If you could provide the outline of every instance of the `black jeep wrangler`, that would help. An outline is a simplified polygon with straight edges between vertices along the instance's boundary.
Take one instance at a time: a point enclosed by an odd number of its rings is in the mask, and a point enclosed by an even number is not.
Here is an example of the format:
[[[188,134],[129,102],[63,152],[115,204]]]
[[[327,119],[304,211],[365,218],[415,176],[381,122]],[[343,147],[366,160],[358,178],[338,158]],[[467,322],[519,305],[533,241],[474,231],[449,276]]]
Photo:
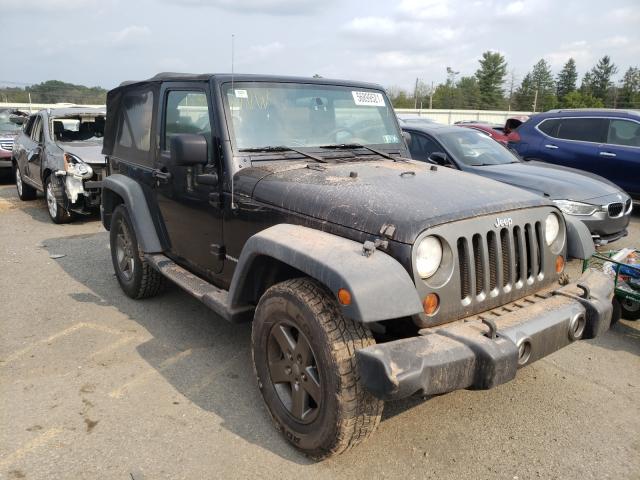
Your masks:
[[[517,370],[581,338],[592,338],[609,328],[613,283],[601,273],[589,272],[572,284],[562,275],[567,255],[586,257],[594,250],[589,233],[582,223],[565,220],[559,210],[544,198],[488,179],[406,159],[408,151],[389,100],[380,86],[353,82],[264,76],[161,74],[146,81],[127,82],[109,92],[103,153],[108,157],[109,175],[103,182],[102,220],[110,235],[113,264],[121,287],[132,299],[157,295],[168,278],[210,307],[219,316],[233,322],[253,321],[252,348],[257,383],[276,426],[292,444],[316,459],[342,452],[367,438],[379,424],[384,401],[419,394],[430,395],[461,389],[487,389],[513,379]]]

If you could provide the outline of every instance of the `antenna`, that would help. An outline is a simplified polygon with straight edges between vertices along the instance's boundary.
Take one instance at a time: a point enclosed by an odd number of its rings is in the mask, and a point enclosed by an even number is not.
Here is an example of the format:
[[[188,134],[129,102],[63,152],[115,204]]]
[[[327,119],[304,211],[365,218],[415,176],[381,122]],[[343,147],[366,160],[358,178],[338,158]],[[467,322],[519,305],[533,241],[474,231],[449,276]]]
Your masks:
[[[235,34],[231,34],[231,88],[232,94],[235,98],[234,81],[234,48]],[[237,206],[235,202],[234,187],[234,180],[235,172],[231,172],[231,176],[230,180],[231,186],[231,210],[236,210]]]

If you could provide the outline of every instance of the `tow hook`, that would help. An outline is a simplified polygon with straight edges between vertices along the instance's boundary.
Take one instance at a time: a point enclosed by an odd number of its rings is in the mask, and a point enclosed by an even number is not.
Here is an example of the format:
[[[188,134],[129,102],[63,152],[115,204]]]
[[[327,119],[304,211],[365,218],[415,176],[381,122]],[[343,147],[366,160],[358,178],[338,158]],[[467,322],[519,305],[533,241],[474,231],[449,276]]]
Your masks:
[[[579,283],[575,286],[584,292],[579,296],[582,298],[587,300],[591,298],[589,286]]]
[[[489,328],[489,332],[484,335],[488,337],[488,338],[492,339],[496,339],[498,335],[497,334],[497,328],[495,323],[493,320],[482,317],[481,319],[482,323],[488,326]]]
[[[388,241],[377,238],[375,241],[365,241],[363,245],[363,252],[362,252],[365,257],[370,257],[374,253],[376,249],[381,247],[386,249],[388,245]]]

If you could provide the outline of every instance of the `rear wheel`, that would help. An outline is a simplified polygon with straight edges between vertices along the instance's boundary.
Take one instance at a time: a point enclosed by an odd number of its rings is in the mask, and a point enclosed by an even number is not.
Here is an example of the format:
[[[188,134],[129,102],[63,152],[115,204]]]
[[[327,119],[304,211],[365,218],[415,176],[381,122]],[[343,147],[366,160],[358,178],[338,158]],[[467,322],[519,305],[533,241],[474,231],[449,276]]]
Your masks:
[[[640,302],[636,300],[626,298],[621,300],[620,299],[621,313],[622,318],[629,320],[636,320],[640,319]]]
[[[47,204],[47,210],[52,221],[57,224],[69,223],[73,218],[72,213],[68,211],[63,207],[62,203],[64,196],[63,188],[59,180],[55,176],[49,175],[45,180],[45,197]]]
[[[113,266],[119,283],[123,291],[131,298],[138,299],[153,297],[162,291],[167,280],[145,260],[138,245],[137,238],[125,206],[120,204],[115,210],[112,217],[110,233],[110,247]]]
[[[14,166],[14,171],[16,187],[19,198],[24,201],[32,200],[36,198],[37,193],[36,189],[27,184],[23,182],[21,172],[17,164]]]
[[[258,384],[273,421],[289,442],[312,458],[320,459],[344,452],[370,436],[378,426],[384,404],[361,386],[355,355],[356,349],[376,344],[370,331],[365,327],[344,317],[331,293],[313,279],[299,278],[276,284],[263,295],[256,310],[252,333],[253,358]]]

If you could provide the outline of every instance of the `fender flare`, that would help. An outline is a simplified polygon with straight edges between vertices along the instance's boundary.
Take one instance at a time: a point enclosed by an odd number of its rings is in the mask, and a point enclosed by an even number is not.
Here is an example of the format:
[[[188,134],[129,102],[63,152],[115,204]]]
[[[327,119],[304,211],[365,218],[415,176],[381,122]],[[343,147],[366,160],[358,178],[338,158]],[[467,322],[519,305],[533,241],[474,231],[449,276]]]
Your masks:
[[[591,234],[587,226],[581,221],[566,215],[564,215],[567,233],[567,256],[571,258],[584,259],[590,258],[596,252]]]
[[[114,174],[105,178],[102,183],[102,190],[101,217],[105,229],[110,230],[111,215],[116,205],[113,198],[113,192],[122,199],[127,209],[141,248],[144,253],[161,253],[163,249],[150,213],[145,195],[139,183],[121,174]]]
[[[362,254],[362,244],[339,236],[306,227],[289,224],[280,224],[268,228],[249,238],[241,253],[229,291],[231,308],[243,306],[242,291],[255,263],[267,257],[277,260],[321,282],[336,296],[339,289],[343,288],[351,292],[351,305],[341,305],[343,313],[351,319],[364,323],[379,321],[415,315],[423,311],[421,301],[411,278],[402,265],[389,255],[379,250],[367,257]]]

